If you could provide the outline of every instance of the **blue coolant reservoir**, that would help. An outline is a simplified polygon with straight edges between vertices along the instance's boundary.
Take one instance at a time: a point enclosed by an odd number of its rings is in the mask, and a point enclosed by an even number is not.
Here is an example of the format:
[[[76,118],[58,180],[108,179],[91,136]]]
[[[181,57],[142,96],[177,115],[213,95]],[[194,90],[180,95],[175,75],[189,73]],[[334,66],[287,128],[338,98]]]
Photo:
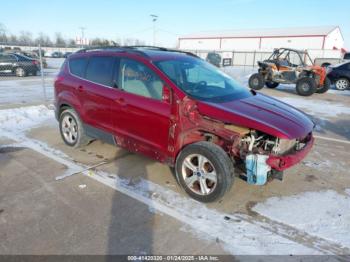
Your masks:
[[[268,159],[268,155],[250,154],[246,156],[246,163],[247,180],[248,184],[260,185],[264,185],[266,183],[267,179],[268,172],[271,170],[271,167],[266,164],[266,160]]]

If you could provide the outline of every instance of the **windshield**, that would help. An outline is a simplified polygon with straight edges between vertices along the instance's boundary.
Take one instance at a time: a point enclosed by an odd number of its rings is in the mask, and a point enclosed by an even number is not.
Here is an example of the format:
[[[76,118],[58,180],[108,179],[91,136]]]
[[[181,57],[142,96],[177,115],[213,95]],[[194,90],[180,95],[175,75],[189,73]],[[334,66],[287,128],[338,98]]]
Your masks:
[[[167,60],[155,62],[156,66],[161,70],[169,77],[171,81],[184,91],[188,95],[198,100],[213,102],[227,102],[236,99],[240,99],[252,96],[252,93],[246,88],[242,86],[220,70],[219,69],[200,59],[194,58],[187,58],[185,59]]]

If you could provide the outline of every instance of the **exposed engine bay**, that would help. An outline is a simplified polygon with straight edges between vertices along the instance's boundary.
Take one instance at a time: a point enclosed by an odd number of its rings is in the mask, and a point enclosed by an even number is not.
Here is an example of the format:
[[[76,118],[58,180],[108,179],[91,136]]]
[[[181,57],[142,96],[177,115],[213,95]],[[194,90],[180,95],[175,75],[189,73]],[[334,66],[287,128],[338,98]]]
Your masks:
[[[252,131],[241,139],[240,149],[241,147],[240,154],[242,156],[244,156],[244,152],[255,154],[265,154],[284,155],[302,149],[305,144],[296,139],[289,140],[287,139],[282,139],[278,138],[256,131]]]
[[[240,144],[240,155],[241,159],[245,161],[245,166],[247,177],[248,184],[263,185],[267,182],[268,178],[272,176],[277,173],[277,172],[270,167],[267,162],[269,155],[273,155],[280,156],[291,154],[304,148],[304,146],[307,144],[297,139],[290,139],[292,140],[278,138],[253,130],[252,130],[241,139]],[[282,173],[278,173],[278,179],[282,179]]]

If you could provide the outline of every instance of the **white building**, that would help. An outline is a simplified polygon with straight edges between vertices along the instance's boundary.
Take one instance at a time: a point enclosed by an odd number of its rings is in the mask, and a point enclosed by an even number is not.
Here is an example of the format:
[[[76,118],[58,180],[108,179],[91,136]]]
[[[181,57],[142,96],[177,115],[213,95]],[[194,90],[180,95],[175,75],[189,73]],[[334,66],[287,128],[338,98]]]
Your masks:
[[[255,50],[270,51],[275,48],[284,47],[288,47],[298,49],[342,49],[344,46],[344,40],[340,28],[337,26],[321,26],[319,27],[309,27],[287,28],[266,29],[244,30],[213,32],[214,31],[199,33],[183,36],[178,39],[178,48],[186,50],[225,50],[248,51]]]

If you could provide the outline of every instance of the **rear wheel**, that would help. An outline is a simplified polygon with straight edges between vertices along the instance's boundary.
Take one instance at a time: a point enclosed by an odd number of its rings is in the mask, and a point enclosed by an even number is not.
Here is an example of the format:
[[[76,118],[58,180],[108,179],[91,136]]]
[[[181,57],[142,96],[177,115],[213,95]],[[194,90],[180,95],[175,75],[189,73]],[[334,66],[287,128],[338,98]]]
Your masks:
[[[264,78],[261,74],[257,73],[256,73],[252,75],[251,75],[248,82],[250,88],[255,90],[259,90],[263,88],[265,83]]]
[[[77,113],[72,108],[68,108],[63,111],[60,116],[59,123],[60,130],[61,136],[64,142],[68,145],[76,148],[87,145],[90,141],[89,137],[87,136],[86,135],[81,121]]]
[[[347,89],[347,87],[348,89],[350,84],[348,79],[344,78],[342,78],[338,79],[335,83],[335,86],[337,90],[341,90],[342,91]]]
[[[276,88],[279,84],[279,83],[271,81],[268,81],[264,84],[269,88]]]
[[[318,88],[317,87],[316,93],[321,93],[319,94],[327,92],[329,90],[331,83],[330,79],[326,77],[324,81],[324,84]]]
[[[203,141],[186,146],[179,155],[176,161],[176,176],[179,182],[188,195],[189,195],[196,200],[203,202],[211,202],[220,198],[231,188],[233,181],[233,163],[226,153],[221,147],[209,142]]]
[[[298,80],[296,84],[296,90],[299,95],[304,96],[310,96],[316,92],[317,87],[316,83],[314,79],[309,77],[303,77]]]
[[[20,77],[24,77],[28,74],[27,73],[24,68],[20,67],[17,67],[15,70],[15,72],[16,76]]]

